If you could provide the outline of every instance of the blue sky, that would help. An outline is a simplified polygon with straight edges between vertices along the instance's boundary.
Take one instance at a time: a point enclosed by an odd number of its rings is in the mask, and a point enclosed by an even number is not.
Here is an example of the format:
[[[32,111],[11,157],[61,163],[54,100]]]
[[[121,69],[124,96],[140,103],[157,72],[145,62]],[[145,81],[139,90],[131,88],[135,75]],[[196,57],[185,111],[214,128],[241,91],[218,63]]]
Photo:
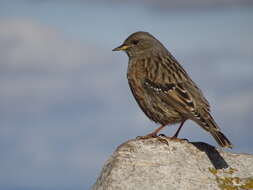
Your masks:
[[[253,95],[252,81],[253,77],[253,35],[253,8],[250,4],[246,6],[237,3],[229,3],[225,6],[199,6],[197,1],[190,7],[164,6],[164,1],[157,1],[157,6],[147,1],[140,1],[136,4],[129,0],[124,3],[90,1],[37,1],[33,0],[9,1],[1,0],[0,5],[0,78],[1,89],[0,98],[0,189],[20,190],[25,189],[88,189],[95,181],[105,161],[118,145],[129,139],[146,134],[157,126],[147,119],[138,107],[129,89],[126,78],[127,56],[122,53],[117,53],[110,51],[122,42],[130,33],[140,30],[148,31],[162,41],[167,48],[171,51],[202,89],[211,105],[213,115],[224,132],[231,140],[235,146],[234,152],[253,153],[252,127]],[[204,131],[192,122],[188,121],[185,125],[180,136],[191,141],[203,141],[216,146],[216,142]],[[175,133],[176,126],[171,126],[162,132],[168,135]]]

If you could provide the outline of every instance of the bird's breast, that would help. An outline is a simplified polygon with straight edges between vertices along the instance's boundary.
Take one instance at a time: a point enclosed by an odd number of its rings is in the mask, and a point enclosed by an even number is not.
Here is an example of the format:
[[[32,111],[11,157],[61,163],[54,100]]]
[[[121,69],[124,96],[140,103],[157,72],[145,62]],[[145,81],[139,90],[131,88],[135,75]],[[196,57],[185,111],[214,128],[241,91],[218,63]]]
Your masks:
[[[129,60],[127,75],[127,78],[130,80],[139,80],[139,81],[145,78],[145,60],[139,59],[132,59],[134,60]]]

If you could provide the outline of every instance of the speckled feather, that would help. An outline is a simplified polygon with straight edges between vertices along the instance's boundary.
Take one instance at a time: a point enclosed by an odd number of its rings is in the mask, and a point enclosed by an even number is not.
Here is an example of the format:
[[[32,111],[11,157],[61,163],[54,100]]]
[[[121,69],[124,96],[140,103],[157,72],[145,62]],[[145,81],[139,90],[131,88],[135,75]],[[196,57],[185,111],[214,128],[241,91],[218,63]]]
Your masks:
[[[148,33],[144,32],[136,32],[128,37],[123,43],[129,47],[126,51],[129,57],[129,62],[127,76],[131,90],[138,104],[146,115],[155,122],[164,125],[177,123],[185,120],[190,119],[196,122],[205,130],[210,132],[217,142],[224,147],[232,147],[232,145],[222,132],[214,120],[210,113],[210,107],[208,102],[201,91],[178,62],[171,54],[158,40]]]

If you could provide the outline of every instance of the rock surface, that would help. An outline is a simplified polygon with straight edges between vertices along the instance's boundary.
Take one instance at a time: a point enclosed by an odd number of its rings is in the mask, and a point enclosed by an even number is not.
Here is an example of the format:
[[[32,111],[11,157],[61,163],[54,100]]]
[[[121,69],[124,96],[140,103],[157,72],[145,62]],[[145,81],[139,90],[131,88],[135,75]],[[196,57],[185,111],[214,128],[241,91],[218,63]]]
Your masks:
[[[179,190],[228,190],[253,189],[253,155],[243,154],[228,153],[204,143],[198,142],[188,142],[184,140],[175,140],[167,139],[167,144],[156,139],[138,139],[130,140],[120,145],[105,164],[99,177],[91,190]]]

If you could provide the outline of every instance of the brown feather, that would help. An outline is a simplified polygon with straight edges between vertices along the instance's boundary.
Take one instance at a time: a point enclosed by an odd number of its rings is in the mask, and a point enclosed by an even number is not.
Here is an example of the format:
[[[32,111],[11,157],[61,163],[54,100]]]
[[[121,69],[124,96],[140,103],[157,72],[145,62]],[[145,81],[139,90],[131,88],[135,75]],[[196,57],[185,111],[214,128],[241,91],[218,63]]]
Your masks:
[[[190,119],[199,124],[202,128],[211,133],[211,134],[221,147],[232,147],[232,145],[225,135],[220,130],[220,129],[210,114],[210,106],[207,100],[204,96],[202,92],[179,63],[163,45],[155,38],[151,35],[145,32],[138,32],[131,35],[125,40],[124,45],[129,47],[126,51],[129,58],[127,77],[132,92],[138,104],[144,113],[152,120],[163,125],[172,124],[185,121],[185,120]]]

